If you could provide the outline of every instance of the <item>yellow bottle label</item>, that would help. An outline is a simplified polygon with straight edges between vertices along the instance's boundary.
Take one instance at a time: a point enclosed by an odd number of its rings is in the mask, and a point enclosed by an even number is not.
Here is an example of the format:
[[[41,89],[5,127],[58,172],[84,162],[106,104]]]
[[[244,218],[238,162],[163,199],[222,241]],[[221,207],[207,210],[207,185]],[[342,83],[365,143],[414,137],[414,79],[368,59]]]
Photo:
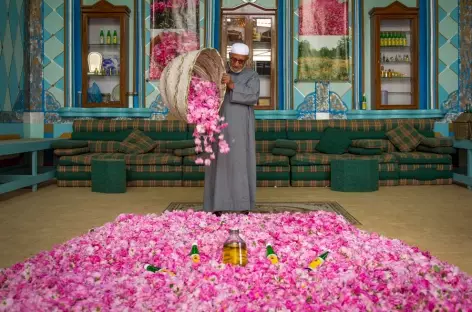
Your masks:
[[[272,264],[278,264],[279,262],[277,255],[273,254],[268,255],[267,257]]]
[[[113,44],[117,44],[117,38],[115,35],[113,38]]]
[[[362,109],[365,110],[366,110],[367,106],[367,103],[366,102],[362,102]]]
[[[159,272],[165,274],[172,275],[170,276],[175,276],[175,273],[167,269],[163,269],[165,268],[161,269],[157,272]]]
[[[111,38],[109,37],[107,37],[107,44],[111,44],[110,40],[111,42]]]
[[[195,263],[199,263],[200,262],[200,258],[199,254],[192,254],[191,256],[191,260]]]
[[[323,264],[324,260],[318,257],[319,258],[317,258],[310,263],[308,267],[310,270],[314,270],[322,264]]]

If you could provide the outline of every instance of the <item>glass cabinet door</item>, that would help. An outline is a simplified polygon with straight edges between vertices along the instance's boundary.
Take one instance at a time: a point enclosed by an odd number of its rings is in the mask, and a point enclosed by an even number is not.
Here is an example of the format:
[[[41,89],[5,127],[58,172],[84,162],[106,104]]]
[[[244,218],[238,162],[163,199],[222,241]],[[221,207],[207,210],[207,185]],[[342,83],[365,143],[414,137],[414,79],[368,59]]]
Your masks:
[[[251,18],[252,34],[252,53],[251,58],[252,64],[250,64],[254,70],[258,73],[260,80],[260,96],[258,106],[261,109],[272,109],[273,105],[272,94],[273,87],[272,70],[273,66],[272,57],[272,30],[273,22],[272,18],[253,17]]]
[[[380,82],[381,104],[383,106],[391,105],[396,106],[410,106],[413,104],[412,87],[411,81],[416,77],[412,67],[411,32],[411,20],[407,19],[382,19],[380,22],[380,55],[378,56],[380,61]]]
[[[83,94],[83,99],[84,107],[107,107],[120,106],[120,49],[120,18],[89,18],[88,31],[88,43],[86,47],[87,62],[84,66],[87,73],[87,89]]]
[[[260,82],[260,94],[259,101],[254,109],[270,110],[275,109],[276,105],[276,52],[277,42],[275,37],[275,16],[271,15],[258,16],[254,15],[246,15],[222,14],[222,38],[221,53],[225,60],[229,60],[229,53],[233,44],[240,42],[248,45],[250,51],[249,60],[247,63],[247,67],[251,68],[259,74]]]

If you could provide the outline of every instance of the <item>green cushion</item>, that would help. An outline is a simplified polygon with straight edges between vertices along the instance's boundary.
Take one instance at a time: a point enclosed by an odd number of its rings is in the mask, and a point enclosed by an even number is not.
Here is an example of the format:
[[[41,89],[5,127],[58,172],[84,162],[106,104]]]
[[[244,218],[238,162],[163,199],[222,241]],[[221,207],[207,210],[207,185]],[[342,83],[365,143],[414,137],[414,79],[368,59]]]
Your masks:
[[[423,137],[421,140],[421,145],[434,148],[435,147],[452,147],[453,145],[453,140],[450,138],[444,138],[446,137],[438,138],[431,138]]]
[[[120,151],[129,154],[143,154],[147,153],[151,151],[156,147],[157,143],[153,140],[145,135],[142,131],[136,129],[120,144]]]
[[[177,156],[184,156],[197,155],[196,150],[195,152],[195,147],[190,147],[192,148],[177,149],[173,150],[173,154]]]
[[[284,148],[277,148],[277,147],[273,149],[272,152],[273,155],[280,155],[290,157],[295,156],[297,152],[296,151],[296,150]]]
[[[111,193],[122,193],[126,192],[126,165],[124,160],[112,159],[102,160],[104,159],[92,159],[92,171],[91,175],[92,183],[92,192]]]
[[[390,140],[395,146],[399,150],[402,152],[410,152],[414,150],[419,145],[421,141],[423,136],[412,126],[408,124],[401,124],[401,125],[387,132],[387,135]]]
[[[382,149],[378,148],[363,148],[353,147],[349,147],[348,152],[352,154],[359,155],[378,155],[382,154]]]
[[[378,190],[379,174],[378,167],[379,169],[379,164],[377,160],[333,160],[331,163],[331,189],[335,191],[350,192],[369,192]]]
[[[413,152],[405,153],[395,152],[390,154],[396,158],[396,161],[400,164],[452,164],[452,158],[450,155],[419,152]]]
[[[286,180],[290,180],[290,167],[286,166],[257,166],[256,169],[256,179],[259,181],[267,181]]]
[[[317,145],[316,150],[322,153],[329,154],[342,154],[346,153],[351,143],[351,139],[349,137],[349,132],[340,129],[334,128],[327,128],[324,133],[320,141]]]
[[[453,147],[431,147],[420,144],[416,149],[417,151],[430,153],[441,154],[454,154],[456,153],[456,149]]]
[[[73,140],[59,140],[61,141],[56,141],[51,144],[51,147],[54,149],[71,149],[88,147],[88,143],[87,141]]]
[[[180,149],[193,148],[196,146],[194,140],[179,140],[181,141],[176,141],[166,142],[166,145],[165,145],[167,149],[172,149],[172,150],[176,149]]]
[[[279,139],[275,141],[275,147],[285,149],[291,149],[296,151],[298,148],[297,142],[291,140]]]
[[[72,132],[71,138],[72,140],[93,141],[123,141],[131,134],[132,130],[130,128],[129,130],[125,130],[114,132]]]

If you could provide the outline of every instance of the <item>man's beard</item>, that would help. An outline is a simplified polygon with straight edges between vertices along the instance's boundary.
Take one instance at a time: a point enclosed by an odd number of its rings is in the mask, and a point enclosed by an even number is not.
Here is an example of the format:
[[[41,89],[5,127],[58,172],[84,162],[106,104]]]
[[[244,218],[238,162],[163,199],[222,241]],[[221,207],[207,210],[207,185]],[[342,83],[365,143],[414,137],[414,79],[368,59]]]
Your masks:
[[[234,73],[239,73],[243,71],[244,70],[244,66],[239,70],[234,69],[229,63],[229,66],[230,70]]]

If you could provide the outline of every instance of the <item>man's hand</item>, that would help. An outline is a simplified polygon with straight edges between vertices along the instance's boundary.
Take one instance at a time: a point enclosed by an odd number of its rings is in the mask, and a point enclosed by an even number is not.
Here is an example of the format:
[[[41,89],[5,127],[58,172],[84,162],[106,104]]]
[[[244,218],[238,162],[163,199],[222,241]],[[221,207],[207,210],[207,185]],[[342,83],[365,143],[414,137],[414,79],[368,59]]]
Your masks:
[[[224,75],[223,73],[222,79],[222,83],[227,85],[226,86],[230,89],[233,89],[234,87],[234,82],[232,80],[230,75],[225,73]]]

